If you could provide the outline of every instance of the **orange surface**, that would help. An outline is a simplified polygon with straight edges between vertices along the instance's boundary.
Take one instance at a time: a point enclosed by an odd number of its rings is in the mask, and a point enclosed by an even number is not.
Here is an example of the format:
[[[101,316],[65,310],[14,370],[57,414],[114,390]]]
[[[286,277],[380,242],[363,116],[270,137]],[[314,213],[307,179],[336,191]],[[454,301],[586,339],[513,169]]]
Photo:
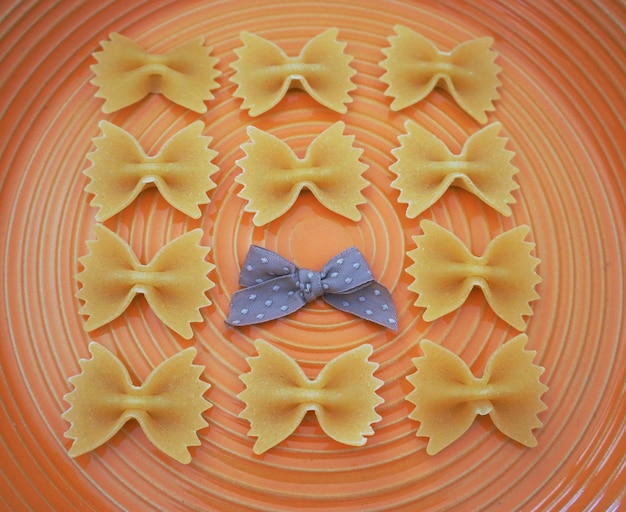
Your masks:
[[[397,511],[490,510],[619,510],[626,506],[624,488],[626,403],[624,399],[626,352],[623,317],[625,295],[626,213],[623,100],[626,11],[620,1],[541,2],[491,1],[456,2],[371,0],[325,1],[79,1],[3,1],[0,10],[0,187],[0,256],[3,268],[0,290],[0,508],[13,511],[192,510],[392,510]],[[537,447],[529,449],[507,439],[481,417],[459,441],[432,457],[425,454],[426,439],[414,436],[418,425],[407,417],[413,407],[403,398],[412,389],[405,377],[414,371],[410,359],[420,355],[419,341],[426,337],[460,355],[478,376],[495,348],[518,333],[493,314],[478,292],[460,309],[432,323],[424,322],[409,285],[407,252],[425,217],[453,231],[477,254],[497,234],[525,222],[530,226],[543,279],[526,332],[548,388]],[[83,328],[74,276],[93,232],[96,209],[90,206],[83,172],[102,118],[127,129],[152,154],[174,133],[201,118],[217,152],[216,186],[200,220],[192,220],[167,205],[155,190],[146,191],[128,208],[105,223],[128,241],[141,260],[149,260],[164,243],[196,227],[204,228],[216,285],[192,340],[183,340],[165,327],[141,299],[115,321],[87,335]],[[480,127],[441,90],[399,113],[390,111],[378,63],[397,22],[423,33],[444,51],[472,37],[492,36],[502,69],[502,95],[488,121],[500,121],[519,172],[512,217],[505,218],[468,193],[454,188],[417,219],[407,220],[388,169],[406,119],[414,119],[456,151]],[[206,397],[213,403],[190,466],[181,465],[154,449],[137,426],[128,424],[110,443],[76,459],[69,458],[63,395],[71,389],[67,379],[79,372],[78,359],[88,356],[88,340],[96,340],[117,354],[139,383],[163,360],[188,346],[195,346],[211,387]],[[253,456],[248,424],[237,416],[244,406],[236,397],[257,336],[294,356],[310,377],[335,355],[366,342],[373,344],[384,403],[376,409],[382,417],[364,448],[340,445],[323,434],[314,418],[305,420],[292,437],[260,456]],[[240,266],[251,242],[272,249],[304,266],[314,267],[352,243],[365,254],[375,275],[392,291],[399,314],[399,333],[392,333],[316,303],[285,319],[238,330],[223,325]],[[276,135],[302,155],[315,135],[337,120],[343,120],[368,165],[363,219],[357,224],[327,211],[311,195],[303,195],[286,215],[264,227],[255,227],[234,182],[249,123]],[[356,69],[354,99],[344,116],[326,109],[301,92],[290,93],[276,108],[254,119],[241,109],[230,79],[240,30],[258,33],[295,55],[310,37],[336,26]],[[120,31],[153,52],[162,52],[201,34],[219,59],[220,85],[206,115],[195,114],[155,95],[112,115],[102,114],[91,78],[92,54],[111,31]]]

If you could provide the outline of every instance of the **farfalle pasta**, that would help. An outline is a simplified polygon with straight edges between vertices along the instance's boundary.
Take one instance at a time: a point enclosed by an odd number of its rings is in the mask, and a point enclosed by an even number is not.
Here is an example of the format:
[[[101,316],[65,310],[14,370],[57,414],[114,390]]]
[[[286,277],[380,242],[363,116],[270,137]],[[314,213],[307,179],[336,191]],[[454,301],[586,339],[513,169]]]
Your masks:
[[[498,54],[490,49],[494,40],[490,37],[477,38],[462,43],[449,53],[440,51],[431,41],[409,28],[399,25],[395,27],[396,35],[389,37],[390,46],[381,50],[386,57],[379,65],[386,71],[380,78],[388,86],[384,94],[393,98],[390,109],[397,111],[423,100],[436,86],[440,86],[449,92],[459,106],[480,123],[487,123],[487,112],[495,110],[493,102],[500,97],[497,89],[501,84],[498,75],[502,69],[494,62]]]
[[[357,72],[349,65],[353,58],[343,52],[347,44],[337,41],[338,30],[332,27],[310,40],[303,48],[297,57],[288,57],[283,50],[270,41],[248,32],[242,32],[240,36],[244,46],[235,50],[238,59],[230,66],[236,71],[230,80],[238,86],[232,96],[243,99],[242,108],[249,109],[250,116],[256,116],[265,112],[276,106],[292,86],[305,90],[314,100],[328,108],[344,114],[347,110],[346,103],[353,101],[348,93],[357,87],[350,79]]]
[[[415,279],[408,288],[419,295],[414,305],[425,307],[423,320],[432,321],[457,309],[463,304],[474,286],[481,288],[492,310],[507,323],[520,331],[525,329],[526,323],[523,316],[533,314],[528,303],[540,297],[534,287],[542,280],[534,270],[541,260],[531,255],[534,244],[524,240],[530,230],[528,226],[522,225],[500,234],[489,243],[482,256],[474,256],[457,236],[431,221],[423,220],[420,224],[424,234],[412,238],[418,247],[408,252],[408,256],[415,262],[406,271]]]
[[[371,345],[366,344],[339,355],[325,366],[314,380],[309,380],[296,362],[286,354],[261,339],[254,343],[259,355],[247,359],[251,370],[240,378],[247,388],[238,396],[246,405],[240,416],[250,422],[249,436],[258,437],[253,448],[254,454],[261,454],[278,444],[292,434],[299,425],[307,411],[314,411],[322,430],[333,439],[341,443],[353,446],[365,445],[367,435],[373,434],[371,424],[382,419],[374,410],[384,400],[375,393],[383,382],[372,375],[379,365],[368,360],[373,350]]]
[[[361,191],[370,184],[362,175],[368,166],[358,160],[364,150],[353,147],[354,136],[344,134],[345,124],[339,120],[314,139],[308,148],[304,158],[299,159],[288,145],[276,137],[252,126],[248,127],[249,142],[241,146],[247,156],[235,162],[243,171],[234,179],[244,187],[237,195],[248,201],[245,210],[254,213],[253,221],[255,225],[262,226],[278,218],[290,209],[303,189],[308,189],[328,209],[355,222],[362,218],[357,206],[366,202]]]
[[[91,331],[113,320],[123,313],[137,294],[142,294],[158,318],[171,329],[188,340],[193,334],[190,323],[203,321],[199,309],[212,303],[204,293],[215,285],[206,275],[215,267],[205,259],[210,249],[199,245],[204,232],[200,229],[195,229],[173,240],[160,249],[149,264],[141,264],[125,240],[101,224],[95,226],[96,240],[87,242],[89,253],[78,259],[85,268],[75,277],[82,285],[76,296],[84,302],[78,313],[89,316],[84,325],[86,330]]]
[[[193,218],[198,218],[202,215],[199,206],[208,203],[207,191],[217,187],[210,177],[219,169],[211,161],[218,153],[208,147],[212,138],[201,135],[205,125],[200,121],[196,121],[182,129],[167,140],[156,155],[148,156],[134,137],[121,128],[107,121],[100,121],[102,135],[94,139],[96,150],[86,156],[93,164],[83,172],[91,179],[85,190],[94,195],[91,205],[100,208],[95,217],[99,221],[103,221],[123,210],[147,187],[156,187],[167,202],[180,211]]]
[[[512,177],[519,171],[511,162],[514,153],[505,149],[507,138],[497,136],[502,127],[500,123],[490,124],[468,138],[460,154],[456,155],[452,154],[440,139],[413,121],[409,119],[405,125],[407,133],[399,137],[400,147],[391,151],[397,160],[389,169],[398,176],[390,185],[400,191],[399,202],[408,204],[407,215],[410,219],[416,217],[439,200],[450,186],[457,186],[473,194],[503,215],[511,216],[510,204],[515,202],[512,192],[520,187]]]
[[[520,334],[497,349],[490,358],[481,379],[474,376],[462,359],[448,350],[428,340],[423,340],[420,345],[424,355],[413,360],[418,371],[406,377],[415,389],[406,397],[415,407],[408,417],[421,423],[416,435],[428,437],[427,454],[434,455],[462,436],[471,426],[477,415],[489,415],[497,429],[508,437],[528,447],[536,447],[537,441],[531,430],[543,426],[537,415],[547,408],[540,398],[548,389],[539,379],[545,369],[532,363],[536,352],[525,350],[527,335]]]
[[[101,110],[105,113],[111,113],[138,102],[151,93],[159,93],[175,103],[198,113],[206,112],[207,108],[204,102],[214,98],[211,91],[219,85],[216,80],[220,73],[215,67],[218,59],[210,55],[211,48],[205,47],[203,37],[198,37],[182,44],[164,54],[150,54],[133,40],[118,33],[111,33],[110,40],[101,42],[102,50],[93,54],[97,63],[90,67],[96,76],[91,83],[99,88],[95,96],[105,100]]]
[[[209,425],[201,414],[212,406],[203,396],[211,385],[199,379],[204,367],[192,364],[196,354],[196,348],[188,348],[168,359],[155,368],[142,385],[136,386],[132,382],[127,369],[115,355],[98,343],[90,342],[89,348],[92,358],[80,360],[81,373],[69,379],[74,389],[64,397],[71,407],[61,416],[71,424],[65,436],[74,441],[68,453],[74,458],[95,449],[108,441],[130,420],[136,420],[151,443],[158,449],[179,462],[186,464],[192,460],[188,448],[200,444],[197,431]]]

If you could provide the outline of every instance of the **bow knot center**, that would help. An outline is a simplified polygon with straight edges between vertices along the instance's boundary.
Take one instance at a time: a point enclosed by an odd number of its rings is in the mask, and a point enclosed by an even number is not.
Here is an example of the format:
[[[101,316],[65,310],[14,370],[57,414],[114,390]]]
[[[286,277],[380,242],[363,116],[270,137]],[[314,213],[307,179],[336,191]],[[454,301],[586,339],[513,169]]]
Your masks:
[[[308,303],[313,301],[322,295],[324,291],[322,285],[321,273],[307,269],[300,269],[298,272],[298,285],[303,295],[304,300]]]

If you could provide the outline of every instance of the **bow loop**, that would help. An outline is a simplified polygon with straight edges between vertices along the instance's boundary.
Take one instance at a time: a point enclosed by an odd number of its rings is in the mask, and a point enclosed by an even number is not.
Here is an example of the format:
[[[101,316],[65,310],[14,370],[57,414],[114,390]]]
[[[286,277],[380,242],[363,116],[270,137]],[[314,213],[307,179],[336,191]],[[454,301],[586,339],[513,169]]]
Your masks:
[[[204,293],[214,286],[206,274],[215,267],[205,260],[210,248],[200,246],[202,230],[196,229],[174,240],[162,248],[149,264],[141,264],[128,245],[117,235],[102,225],[95,225],[97,240],[88,242],[89,254],[79,259],[85,268],[75,277],[83,284],[76,296],[85,302],[79,312],[90,317],[85,321],[85,330],[91,331],[113,320],[123,313],[137,294],[143,294],[156,315],[171,329],[189,340],[193,334],[190,323],[202,321],[199,308],[212,304]]]
[[[202,397],[210,386],[199,378],[203,368],[192,363],[196,353],[195,348],[189,348],[173,356],[154,369],[142,386],[133,385],[127,370],[119,359],[101,345],[93,342],[88,347],[93,358],[80,361],[81,373],[69,379],[75,389],[63,398],[72,406],[62,415],[71,425],[65,435],[74,441],[69,453],[74,457],[95,449],[109,440],[131,419],[136,420],[152,444],[160,450],[182,463],[189,463],[191,458],[187,447],[201,444],[196,432],[207,425],[201,414],[212,405]]]
[[[296,362],[286,354],[262,340],[256,340],[255,345],[258,355],[247,359],[251,370],[240,378],[247,388],[238,396],[246,405],[240,416],[250,422],[249,436],[257,437],[253,450],[257,454],[262,453],[284,440],[296,430],[307,411],[314,411],[323,431],[338,442],[354,446],[360,446],[366,443],[365,436],[373,433],[371,423],[379,421],[380,417],[375,411],[375,407],[383,401],[375,392],[383,383],[372,375],[379,365],[368,361],[373,349],[370,345],[364,345],[340,355],[328,363],[314,380],[309,380]]]
[[[547,408],[540,398],[548,388],[538,380],[545,369],[532,363],[535,353],[524,349],[527,339],[526,335],[520,334],[497,349],[490,358],[482,378],[474,377],[465,363],[450,351],[427,340],[420,343],[424,355],[413,360],[418,372],[406,377],[415,388],[406,398],[416,406],[409,417],[422,423],[416,435],[430,437],[426,452],[432,455],[449,445],[467,431],[477,415],[489,415],[497,428],[505,435],[529,447],[537,445],[532,429],[542,426],[536,415]]]
[[[211,177],[219,168],[210,161],[218,154],[207,146],[212,138],[201,135],[204,125],[201,121],[197,121],[177,132],[166,142],[155,156],[148,156],[136,140],[128,132],[106,121],[101,121],[102,136],[94,139],[96,150],[86,156],[93,164],[83,172],[92,180],[84,190],[95,195],[90,204],[99,208],[95,218],[99,221],[103,221],[122,211],[147,187],[155,186],[167,202],[180,211],[193,218],[199,218],[201,214],[199,205],[209,203],[206,192],[216,187]]]
[[[379,64],[385,71],[380,80],[389,85],[384,94],[393,98],[391,106],[392,110],[400,110],[424,99],[441,82],[460,107],[480,123],[484,123],[488,120],[486,113],[494,110],[493,102],[500,97],[497,89],[501,84],[497,75],[503,70],[494,62],[498,54],[490,49],[494,39],[488,37],[466,41],[449,53],[439,51],[431,41],[414,31],[404,26],[395,26],[396,35],[389,37],[390,47],[382,49],[386,58]]]
[[[353,221],[357,221],[362,217],[357,207],[366,201],[361,191],[370,184],[362,176],[368,166],[358,161],[364,150],[353,147],[354,136],[343,135],[345,124],[340,121],[332,125],[314,139],[303,159],[297,158],[295,154],[284,142],[270,134],[253,127],[247,128],[251,140],[241,147],[247,155],[236,162],[243,172],[234,179],[244,187],[237,195],[248,201],[245,210],[255,214],[253,219],[254,225],[261,226],[270,222],[284,214],[292,207],[302,190],[306,188],[328,209]]]
[[[406,124],[407,134],[399,136],[400,146],[392,151],[397,160],[389,169],[398,176],[390,185],[400,191],[399,202],[408,203],[407,215],[410,219],[416,217],[439,200],[450,186],[457,186],[475,195],[481,200],[504,215],[511,216],[510,204],[515,202],[512,192],[520,187],[512,178],[519,170],[509,162],[515,153],[504,149],[508,139],[497,136],[501,128],[501,123],[494,123],[483,128],[468,139],[459,155],[453,155],[441,140],[415,122],[409,120]]]
[[[499,317],[518,330],[524,330],[526,325],[523,316],[533,314],[528,303],[540,297],[534,288],[542,279],[534,270],[541,260],[531,255],[534,244],[524,240],[529,232],[529,226],[522,225],[499,235],[490,242],[483,255],[479,257],[472,254],[457,236],[432,222],[425,220],[419,224],[425,234],[413,238],[418,248],[407,253],[414,262],[406,271],[415,278],[409,289],[420,295],[414,305],[425,307],[424,320],[432,321],[459,308],[465,301],[474,286],[481,288],[490,306]]]
[[[348,110],[345,104],[353,101],[348,93],[357,87],[350,80],[357,71],[349,66],[353,58],[343,53],[347,43],[337,42],[338,29],[329,29],[308,41],[298,57],[289,57],[275,44],[251,33],[242,32],[240,36],[244,46],[235,50],[238,59],[230,66],[236,71],[230,80],[238,86],[233,96],[243,99],[242,108],[249,109],[250,116],[256,116],[274,107],[292,86],[304,89],[317,102],[333,110],[344,113]]]
[[[199,37],[184,43],[167,53],[159,55],[149,54],[133,40],[117,33],[112,33],[109,40],[101,43],[103,50],[94,54],[98,63],[91,67],[96,76],[91,83],[99,87],[96,97],[103,98],[105,102],[102,107],[103,112],[110,113],[124,108],[141,100],[150,93],[160,93],[175,103],[199,113],[208,111],[203,101],[213,99],[212,90],[219,86],[215,79],[220,73],[215,68],[217,58],[210,56],[211,49],[203,46],[203,38]]]
[[[236,326],[244,326],[272,320],[289,315],[319,297],[335,308],[391,329],[397,330],[397,317],[391,294],[384,286],[376,282],[362,254],[354,246],[331,259],[320,272],[308,269],[300,269],[290,262],[274,252],[252,245],[240,273],[240,284],[246,288],[236,291],[232,297],[227,323]]]

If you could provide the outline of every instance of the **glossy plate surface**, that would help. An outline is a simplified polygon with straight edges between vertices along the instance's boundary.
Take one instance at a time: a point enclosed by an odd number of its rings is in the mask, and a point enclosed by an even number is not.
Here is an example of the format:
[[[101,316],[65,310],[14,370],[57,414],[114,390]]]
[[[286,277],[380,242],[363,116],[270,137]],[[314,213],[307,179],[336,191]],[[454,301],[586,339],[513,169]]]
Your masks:
[[[623,122],[626,11],[621,1],[518,2],[514,1],[424,2],[382,0],[322,1],[75,1],[5,1],[0,8],[0,156],[0,366],[0,508],[4,510],[100,511],[105,510],[489,510],[617,510],[624,507],[626,343],[623,318],[626,244],[626,183]],[[495,316],[478,292],[459,310],[433,323],[424,322],[405,271],[421,219],[432,219],[454,232],[478,254],[490,238],[519,224],[529,224],[543,279],[526,332],[548,388],[537,447],[529,450],[498,433],[488,418],[480,418],[460,440],[435,456],[425,454],[426,439],[414,436],[418,425],[407,417],[412,407],[405,399],[420,339],[427,338],[458,353],[479,376],[490,354],[518,333]],[[149,153],[154,153],[170,135],[199,118],[204,121],[220,169],[200,220],[192,220],[172,208],[152,189],[105,224],[129,242],[141,259],[149,259],[167,240],[200,226],[213,263],[211,301],[189,342],[168,331],[142,300],[135,301],[119,319],[89,334],[84,331],[74,279],[96,223],[83,172],[103,118],[131,132]],[[455,153],[479,126],[439,89],[415,106],[392,113],[378,64],[395,24],[407,24],[447,51],[468,38],[492,36],[502,69],[501,97],[488,121],[500,121],[519,170],[512,217],[503,217],[463,190],[453,189],[417,219],[407,219],[388,169],[406,120],[413,119],[444,140]],[[181,465],[154,449],[136,424],[129,424],[107,444],[77,459],[69,458],[64,396],[91,339],[116,352],[139,383],[164,359],[188,346],[196,346],[213,405],[190,465]],[[298,359],[310,377],[335,355],[365,342],[373,344],[384,403],[377,410],[383,416],[365,447],[349,448],[329,440],[309,416],[291,438],[261,456],[253,455],[238,395],[255,338],[263,338]],[[286,319],[238,330],[225,328],[224,321],[242,262],[251,242],[272,249],[304,266],[316,268],[345,247],[355,245],[365,254],[375,275],[391,290],[400,316],[397,335],[316,303]],[[301,156],[315,135],[342,119],[369,167],[361,222],[355,223],[331,213],[306,193],[286,215],[262,228],[253,225],[235,179],[250,123],[287,141]],[[329,27],[337,27],[356,68],[354,99],[344,116],[324,108],[301,92],[291,92],[276,108],[254,119],[241,109],[230,79],[241,30],[257,33],[295,55],[310,38]],[[90,68],[101,41],[117,30],[153,52],[163,52],[199,34],[219,59],[219,87],[204,116],[186,110],[156,95],[114,114],[103,115]]]

